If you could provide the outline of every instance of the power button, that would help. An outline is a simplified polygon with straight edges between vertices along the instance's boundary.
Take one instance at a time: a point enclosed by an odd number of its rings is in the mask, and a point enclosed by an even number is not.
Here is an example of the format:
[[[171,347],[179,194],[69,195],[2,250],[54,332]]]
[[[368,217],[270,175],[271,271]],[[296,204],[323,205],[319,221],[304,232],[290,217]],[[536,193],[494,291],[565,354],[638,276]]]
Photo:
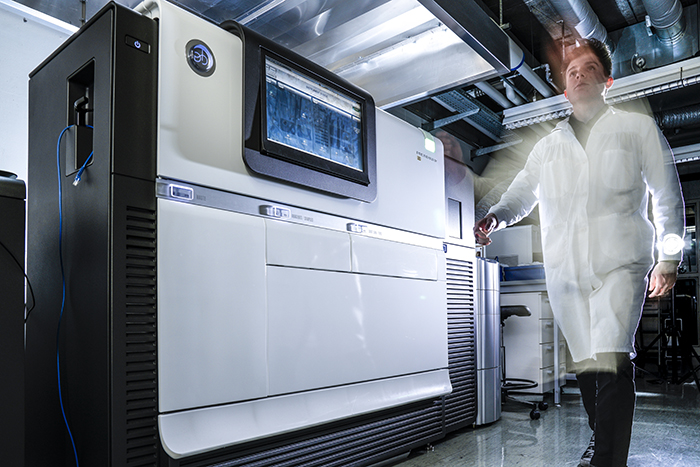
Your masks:
[[[150,45],[143,41],[127,35],[126,38],[126,44],[132,47],[145,53],[150,53]]]

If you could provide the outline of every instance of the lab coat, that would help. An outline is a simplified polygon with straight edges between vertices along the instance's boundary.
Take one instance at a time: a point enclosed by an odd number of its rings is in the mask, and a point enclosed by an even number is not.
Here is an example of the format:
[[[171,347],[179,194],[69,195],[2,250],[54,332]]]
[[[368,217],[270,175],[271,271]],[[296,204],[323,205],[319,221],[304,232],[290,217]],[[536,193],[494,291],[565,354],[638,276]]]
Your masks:
[[[654,263],[654,245],[668,234],[684,235],[684,207],[679,180],[668,144],[652,119],[640,114],[625,112],[609,107],[592,128],[585,150],[576,138],[567,119],[559,123],[553,131],[535,145],[523,169],[516,177],[499,202],[489,210],[499,219],[499,228],[518,222],[539,203],[542,245],[547,288],[554,315],[576,362],[590,358],[601,352],[634,352],[634,336],[641,314],[647,287],[647,275]],[[669,254],[659,251],[659,260],[680,260],[682,252]],[[649,192],[652,200],[653,225],[648,216]]]

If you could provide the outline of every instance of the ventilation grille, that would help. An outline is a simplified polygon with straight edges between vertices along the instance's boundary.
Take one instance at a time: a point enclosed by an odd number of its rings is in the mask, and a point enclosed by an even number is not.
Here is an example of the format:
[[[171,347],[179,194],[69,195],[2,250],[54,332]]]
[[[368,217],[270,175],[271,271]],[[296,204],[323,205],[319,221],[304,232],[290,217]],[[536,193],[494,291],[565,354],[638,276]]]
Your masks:
[[[416,408],[383,417],[377,416],[374,420],[357,423],[349,427],[336,425],[331,426],[323,431],[307,432],[269,440],[256,446],[247,445],[210,455],[183,459],[178,462],[171,460],[170,466],[187,467],[332,467],[370,465],[382,459],[404,453],[442,437],[441,401],[434,401],[430,407]]]
[[[126,232],[126,408],[126,459],[128,467],[156,466],[158,457],[157,408],[156,299],[156,217],[154,211],[130,207],[127,207]]]
[[[471,261],[452,259],[447,257],[447,296],[448,318],[448,359],[450,376],[453,392],[445,398],[445,430],[449,432],[473,423],[476,417],[476,365],[474,292],[475,288],[474,265]]]

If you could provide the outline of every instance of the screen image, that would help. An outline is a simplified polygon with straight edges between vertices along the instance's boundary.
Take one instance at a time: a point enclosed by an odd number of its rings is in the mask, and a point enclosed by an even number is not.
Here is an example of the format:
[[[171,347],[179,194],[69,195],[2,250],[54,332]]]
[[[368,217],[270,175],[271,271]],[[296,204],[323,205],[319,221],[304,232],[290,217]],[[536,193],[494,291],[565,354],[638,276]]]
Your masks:
[[[309,77],[301,74],[271,57],[265,56],[266,130],[268,140],[341,165],[359,172],[365,171],[363,153],[362,128],[362,107],[360,102],[352,99]]]

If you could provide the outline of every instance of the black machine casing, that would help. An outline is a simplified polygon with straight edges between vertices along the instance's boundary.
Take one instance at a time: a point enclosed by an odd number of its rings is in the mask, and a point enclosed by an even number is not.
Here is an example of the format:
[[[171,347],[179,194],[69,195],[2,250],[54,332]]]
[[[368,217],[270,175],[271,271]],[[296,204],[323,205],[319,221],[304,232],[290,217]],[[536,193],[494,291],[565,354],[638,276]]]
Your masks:
[[[25,198],[25,185],[23,181],[7,177],[0,173],[0,296],[2,300],[0,307],[0,371],[3,376],[3,383],[0,387],[0,419],[2,423],[0,430],[0,445],[3,455],[3,461],[10,465],[20,467],[24,465],[24,335],[23,330],[24,308]]]
[[[27,414],[26,465],[74,465],[73,454],[61,413],[58,395],[56,341],[62,298],[62,284],[59,257],[59,221],[58,176],[62,186],[62,248],[66,285],[66,297],[59,342],[63,403],[78,449],[81,465],[108,466],[153,465],[158,456],[156,405],[155,208],[154,192],[156,136],[155,130],[157,83],[157,24],[125,8],[110,3],[30,74],[29,109],[28,274],[34,285],[37,304],[26,325],[26,409]],[[74,144],[76,133],[65,132],[57,165],[57,141],[63,129],[78,122],[87,139]],[[95,154],[78,187],[72,185],[76,171],[92,150]],[[149,46],[136,49],[132,37]]]

